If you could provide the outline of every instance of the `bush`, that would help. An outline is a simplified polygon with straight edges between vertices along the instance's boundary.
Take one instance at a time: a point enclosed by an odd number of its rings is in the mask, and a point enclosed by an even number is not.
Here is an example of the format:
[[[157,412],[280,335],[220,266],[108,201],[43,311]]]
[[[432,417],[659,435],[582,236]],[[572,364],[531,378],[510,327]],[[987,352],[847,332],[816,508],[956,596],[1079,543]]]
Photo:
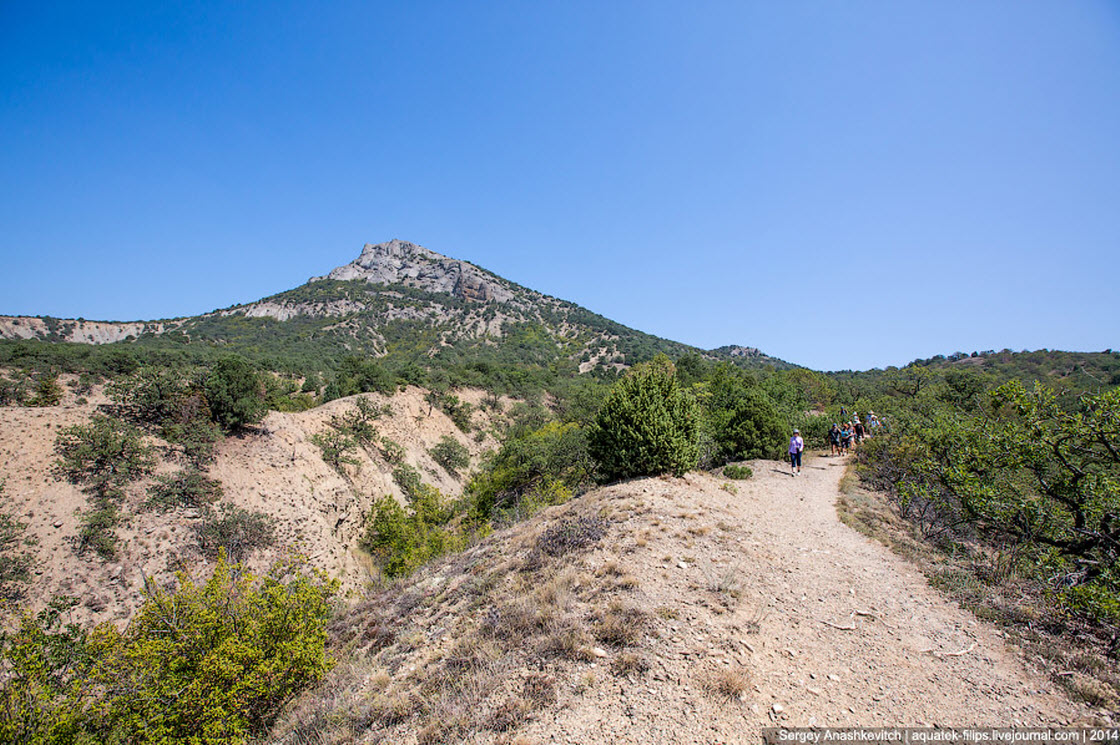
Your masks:
[[[750,467],[731,464],[724,467],[722,471],[724,477],[734,480],[743,480],[753,477],[753,472]]]
[[[205,507],[221,498],[223,490],[219,481],[210,478],[200,471],[192,469],[165,476],[158,476],[155,482],[148,490],[147,506],[162,510],[169,510],[179,507]]]
[[[25,376],[16,376],[11,379],[4,376],[0,375],[0,406],[17,405],[23,405],[26,401],[28,396],[27,391],[27,381]]]
[[[402,463],[393,470],[392,475],[394,480],[401,489],[406,499],[411,501],[419,491],[422,481],[419,472],[413,467],[406,463]]]
[[[143,367],[129,376],[111,381],[106,385],[106,393],[116,405],[118,414],[124,419],[137,424],[161,427],[177,413],[179,399],[186,394],[186,386],[178,374],[169,368]]]
[[[79,526],[76,543],[77,552],[82,553],[91,549],[104,560],[110,560],[116,557],[118,541],[114,531],[120,520],[120,509],[114,501],[102,499],[95,501],[86,509],[79,512]]]
[[[708,382],[704,404],[706,429],[712,441],[712,458],[716,463],[728,461],[780,457],[788,423],[763,389],[741,373],[726,366],[718,366]]]
[[[311,435],[310,442],[319,448],[324,461],[341,475],[345,475],[345,465],[360,467],[360,461],[352,455],[357,448],[357,444],[354,439],[337,430],[329,430]]]
[[[430,560],[453,550],[463,548],[465,539],[446,525],[453,512],[445,506],[442,494],[432,486],[421,484],[411,502],[412,512],[408,513],[393,497],[387,495],[375,503],[370,513],[367,530],[359,544],[373,556],[388,577],[406,576]]]
[[[34,394],[28,402],[28,406],[45,407],[56,406],[61,402],[64,392],[62,387],[59,383],[57,372],[39,375],[35,383]]]
[[[27,525],[6,512],[0,512],[0,600],[19,597],[23,585],[30,577],[30,570],[33,564],[32,556],[24,549],[34,544],[34,540],[24,537]],[[0,480],[0,497],[4,489],[4,481]]]
[[[457,440],[449,435],[444,435],[440,441],[428,451],[433,459],[451,475],[457,477],[459,470],[466,468],[470,465],[470,457],[469,450]]]
[[[477,518],[490,519],[495,511],[516,508],[526,495],[535,495],[534,499],[545,497],[542,503],[550,503],[590,483],[595,466],[588,452],[586,432],[574,423],[549,422],[536,429],[525,427],[515,428],[496,455],[489,459],[480,473],[473,478],[467,489],[472,501],[472,508]]]
[[[149,473],[155,463],[153,449],[142,442],[142,434],[138,429],[119,420],[95,414],[88,425],[76,425],[62,429],[55,441],[55,453],[59,456],[54,465],[55,474],[83,487],[87,491],[98,497],[119,497],[124,486],[134,480]]]
[[[149,584],[146,600],[124,632],[107,623],[89,632],[59,621],[68,604],[56,602],[36,617],[24,616],[18,629],[3,639],[0,660],[7,674],[0,686],[0,742],[200,743],[244,743],[264,733],[284,704],[302,689],[319,680],[331,665],[325,651],[327,621],[337,584],[320,573],[307,575],[293,562],[276,565],[261,579],[228,565],[223,556],[206,584],[198,585],[182,574],[177,589],[169,593]]]
[[[699,415],[694,399],[679,388],[672,363],[662,354],[650,362],[633,367],[611,390],[588,434],[589,452],[598,464],[600,475],[606,480],[671,473],[681,475],[696,466],[698,454]]]
[[[265,403],[266,387],[260,375],[249,362],[239,357],[227,357],[216,363],[204,381],[205,396],[214,420],[228,430],[234,430],[260,421],[267,411]]]
[[[254,549],[272,545],[275,539],[275,520],[262,512],[253,512],[231,505],[222,505],[216,510],[208,510],[197,529],[200,546],[206,556],[214,558],[224,551],[233,561],[240,561],[247,557]]]
[[[405,455],[405,450],[399,443],[387,437],[382,437],[380,441],[380,445],[379,449],[385,461],[391,464],[399,464],[403,463]]]

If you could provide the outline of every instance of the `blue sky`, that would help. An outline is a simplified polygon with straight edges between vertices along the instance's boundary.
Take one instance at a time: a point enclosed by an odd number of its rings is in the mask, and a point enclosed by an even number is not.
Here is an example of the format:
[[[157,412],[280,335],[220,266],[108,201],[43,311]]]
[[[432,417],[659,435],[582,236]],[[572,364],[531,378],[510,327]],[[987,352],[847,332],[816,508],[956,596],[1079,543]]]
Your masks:
[[[1109,0],[1031,2],[781,1],[293,2],[232,3],[0,2],[0,313],[129,320],[197,314],[288,289],[357,257],[363,243],[402,238],[481,266],[520,284],[572,301],[634,328],[706,348],[737,342],[815,369],[869,369],[955,351],[1044,348],[1089,351],[1120,346],[1120,5]]]

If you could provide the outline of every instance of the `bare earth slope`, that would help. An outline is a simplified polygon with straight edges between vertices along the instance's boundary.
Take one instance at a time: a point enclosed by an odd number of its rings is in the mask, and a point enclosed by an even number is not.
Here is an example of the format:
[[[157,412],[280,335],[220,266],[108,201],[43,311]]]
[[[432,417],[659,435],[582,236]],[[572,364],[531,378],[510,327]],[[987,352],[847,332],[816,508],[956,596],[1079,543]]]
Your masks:
[[[775,462],[754,462],[755,475],[732,494],[722,479],[695,473],[680,479],[642,479],[601,489],[538,515],[359,607],[338,624],[339,637],[356,655],[320,688],[299,702],[275,734],[280,742],[316,742],[675,743],[754,743],[766,726],[1037,726],[1100,721],[1101,714],[1065,699],[1040,671],[1031,670],[995,630],[941,597],[912,565],[839,523],[834,507],[844,463],[839,458],[813,457],[797,479]],[[550,528],[605,516],[607,534],[592,546],[544,564],[532,552]]]

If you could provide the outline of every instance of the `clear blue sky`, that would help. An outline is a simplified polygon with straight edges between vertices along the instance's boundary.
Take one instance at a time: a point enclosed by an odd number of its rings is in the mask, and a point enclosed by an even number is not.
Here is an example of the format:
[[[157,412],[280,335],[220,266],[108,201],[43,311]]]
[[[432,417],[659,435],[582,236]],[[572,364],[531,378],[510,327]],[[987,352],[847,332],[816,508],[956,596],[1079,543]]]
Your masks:
[[[364,244],[398,237],[464,260],[647,332],[706,348],[737,342],[815,369],[868,369],[954,351],[1043,348],[1091,351],[1120,345],[1120,4],[1109,0],[962,2],[556,0],[509,2],[8,2],[0,12],[0,313],[133,320],[196,314],[288,289],[355,258]]]

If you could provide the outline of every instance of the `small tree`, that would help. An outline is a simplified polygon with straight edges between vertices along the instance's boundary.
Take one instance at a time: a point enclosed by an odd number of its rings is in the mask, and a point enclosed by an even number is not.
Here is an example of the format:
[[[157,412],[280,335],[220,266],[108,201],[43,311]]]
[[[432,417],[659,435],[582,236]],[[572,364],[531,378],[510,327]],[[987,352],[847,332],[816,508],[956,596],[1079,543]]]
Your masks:
[[[453,476],[457,477],[459,471],[470,466],[470,455],[468,449],[457,440],[449,435],[444,435],[437,444],[430,449],[429,453],[435,461]]]
[[[612,389],[589,431],[588,446],[591,455],[597,463],[601,477],[610,480],[667,473],[681,475],[695,466],[698,456],[699,417],[695,399],[679,388],[673,363],[662,354],[651,361],[634,367]]]
[[[62,429],[55,442],[55,453],[59,456],[54,465],[54,474],[82,487],[97,498],[119,496],[121,489],[128,483],[149,473],[155,463],[153,449],[142,442],[142,433],[136,428],[119,420],[95,414],[88,425],[76,425]]]
[[[205,394],[213,419],[228,430],[234,430],[262,420],[267,410],[265,403],[266,387],[260,375],[248,361],[239,357],[227,357],[217,362],[206,378],[204,384]]]

